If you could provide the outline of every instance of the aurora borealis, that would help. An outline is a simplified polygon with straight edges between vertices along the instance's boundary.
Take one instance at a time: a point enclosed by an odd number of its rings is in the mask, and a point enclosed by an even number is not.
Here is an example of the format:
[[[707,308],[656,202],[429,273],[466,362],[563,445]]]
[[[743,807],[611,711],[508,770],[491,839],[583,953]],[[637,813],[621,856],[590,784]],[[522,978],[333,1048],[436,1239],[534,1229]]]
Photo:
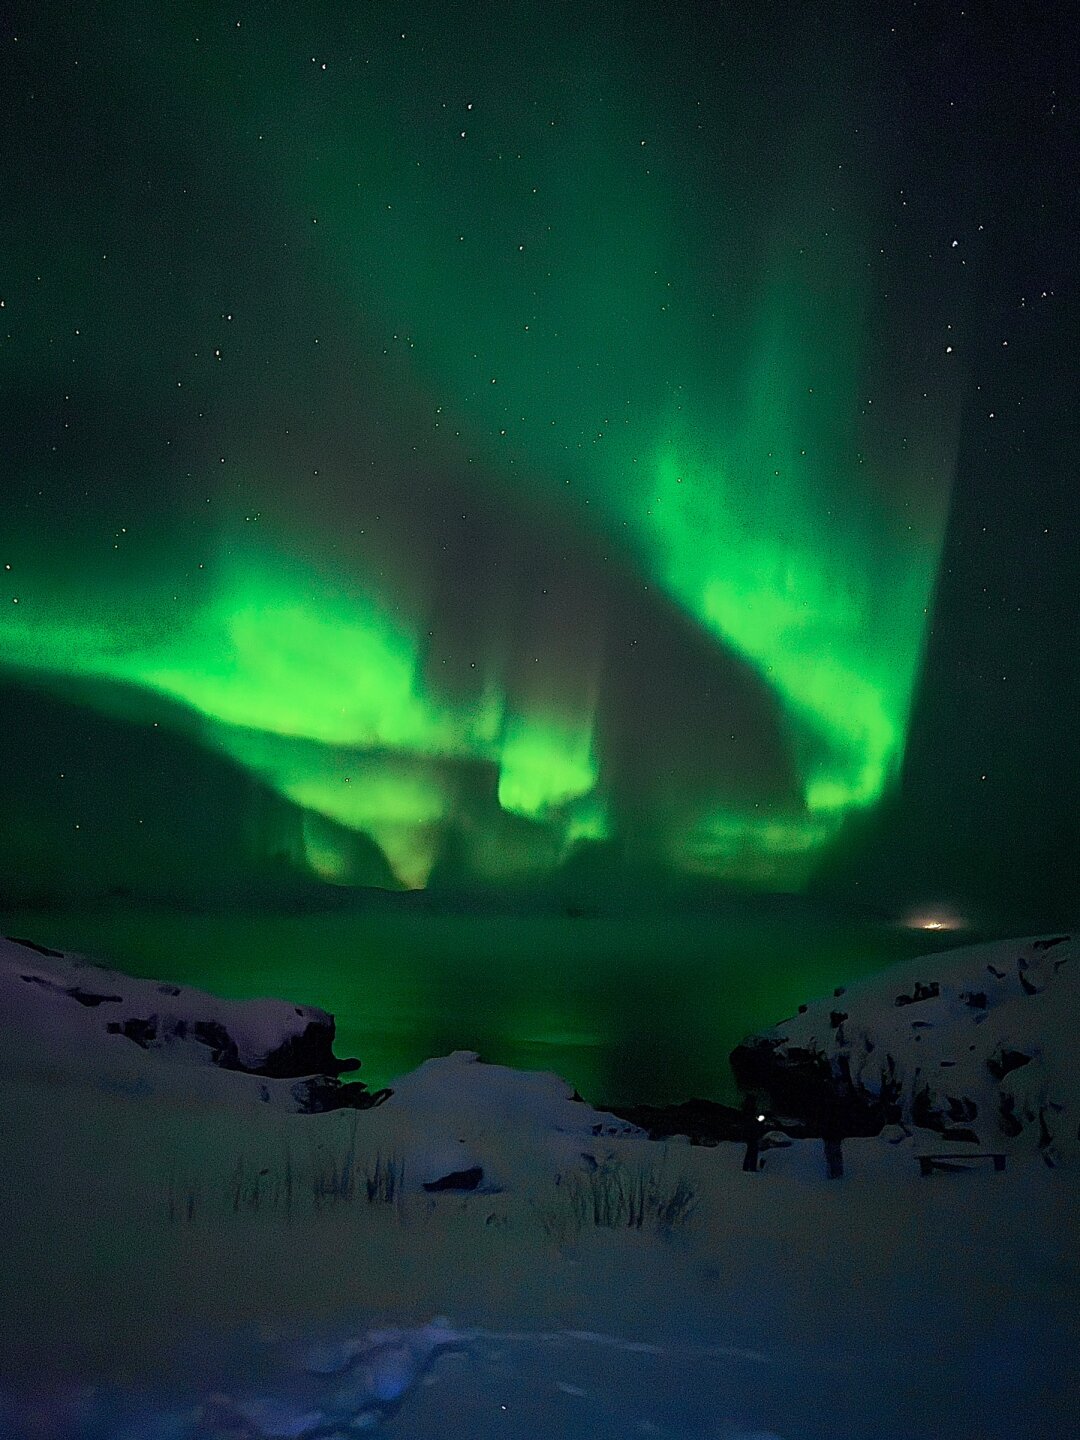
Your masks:
[[[119,735],[155,730],[162,766],[182,769],[201,753],[232,796],[250,780],[260,813],[251,862],[283,852],[292,867],[333,884],[542,883],[591,854],[635,871],[795,890],[898,803],[916,706],[939,693],[943,662],[931,650],[945,586],[954,485],[971,433],[969,390],[983,415],[976,323],[970,319],[991,211],[975,185],[951,210],[943,156],[926,167],[908,211],[913,160],[938,121],[899,124],[918,66],[897,64],[895,32],[874,17],[779,6],[753,24],[715,7],[119,5],[77,23],[50,7],[28,8],[7,25],[8,92],[29,144],[4,158],[19,221],[5,242],[3,374],[19,416],[0,497],[0,668],[20,695],[75,709],[95,735],[110,728],[99,759],[36,757],[57,793],[50,819],[16,786],[23,824],[44,855],[60,828],[91,846],[95,831],[109,830],[102,881],[131,884],[129,841],[116,838],[169,824],[150,795],[154,776],[95,779],[96,808],[59,792],[110,766]]]

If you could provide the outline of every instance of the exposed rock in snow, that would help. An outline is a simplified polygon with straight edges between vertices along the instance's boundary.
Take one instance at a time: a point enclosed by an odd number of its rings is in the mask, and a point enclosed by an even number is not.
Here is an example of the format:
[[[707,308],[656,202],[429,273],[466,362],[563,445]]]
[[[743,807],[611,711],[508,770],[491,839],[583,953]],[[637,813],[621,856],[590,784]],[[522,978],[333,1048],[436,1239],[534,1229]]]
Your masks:
[[[818,1134],[829,1125],[845,1134],[870,1133],[875,1127],[903,1125],[930,1132],[921,1148],[928,1151],[943,1143],[993,1150],[1037,1151],[1050,1166],[1080,1151],[1080,1071],[1075,1058],[1075,1037],[1080,1031],[1080,957],[1074,937],[1059,935],[1024,941],[999,942],[917,959],[849,988],[843,994],[843,1015],[837,1015],[834,996],[800,1007],[798,1014],[765,1034],[747,1039],[731,1056],[740,1085],[767,1093],[776,1112],[793,1115]]]
[[[271,999],[231,1001],[191,988],[132,978],[87,960],[23,940],[0,937],[0,1003],[7,1067],[77,1079],[123,1093],[187,1095],[249,1100],[307,1113],[345,1107],[366,1107],[377,1101],[362,1084],[342,1085],[339,1075],[360,1068],[358,1060],[340,1060],[333,1054],[334,1017],[319,1009]]]
[[[832,1434],[856,1437],[1071,1435],[1075,1413],[1076,1281],[1071,1176],[1041,1164],[1031,1077],[1041,1076],[1053,1146],[1065,1153],[1055,1122],[1077,1123],[1069,1050],[1079,1016],[1068,1008],[1069,945],[1017,948],[943,956],[848,991],[834,1026],[835,994],[762,1042],[781,1074],[792,1052],[821,1053],[815,1068],[830,1077],[838,1050],[864,1105],[881,1102],[883,1068],[900,1085],[889,1102],[899,1115],[880,1136],[844,1145],[844,1185],[826,1186],[821,1140],[788,1143],[762,1120],[763,1180],[743,1174],[738,1146],[656,1153],[624,1119],[589,1108],[556,1076],[511,1071],[462,1052],[421,1066],[376,1110],[308,1119],[236,1103],[266,1087],[287,1097],[319,1077],[277,1079],[213,1063],[213,1045],[188,1035],[145,1046],[106,1023],[146,1019],[186,993],[11,945],[0,951],[0,1110],[5,1122],[5,1218],[0,1277],[7,1305],[0,1398],[0,1435],[152,1440],[348,1440],[372,1432],[435,1440],[460,1435],[681,1435],[741,1440]],[[914,1127],[915,1106],[948,1114],[949,1102],[986,1151],[1004,1146],[983,1124],[1019,1127],[1005,1176],[981,1159],[958,1184],[920,1179],[915,1144],[937,1151],[941,1137]],[[610,1220],[624,1180],[642,1195],[656,1176],[662,1215],[689,1199],[694,1219],[672,1244],[672,1229]],[[233,1007],[205,996],[189,1018],[219,1022],[245,1062],[276,1049],[283,1035],[266,1023],[259,1050],[231,1021]],[[287,1166],[296,1206],[283,1214],[257,1178]],[[217,1184],[234,1169],[264,1200],[237,1206]],[[429,1182],[466,1180],[481,1170],[475,1194],[428,1192]],[[917,1102],[929,1054],[947,1080]],[[147,1086],[148,1104],[101,1093],[105,1086]],[[356,1203],[342,1203],[341,1163],[358,1179]],[[305,1202],[325,1172],[332,1203]],[[173,1195],[196,1206],[177,1220]]]
[[[429,1193],[437,1193],[449,1191],[470,1192],[478,1189],[484,1178],[483,1166],[475,1165],[462,1170],[452,1171],[433,1180],[423,1182],[423,1189]]]
[[[718,1102],[700,1099],[691,1099],[684,1102],[668,1105],[645,1105],[611,1107],[612,1113],[644,1130],[652,1140],[662,1140],[684,1135],[694,1145],[714,1146],[723,1141],[745,1141],[746,1120],[741,1110]]]

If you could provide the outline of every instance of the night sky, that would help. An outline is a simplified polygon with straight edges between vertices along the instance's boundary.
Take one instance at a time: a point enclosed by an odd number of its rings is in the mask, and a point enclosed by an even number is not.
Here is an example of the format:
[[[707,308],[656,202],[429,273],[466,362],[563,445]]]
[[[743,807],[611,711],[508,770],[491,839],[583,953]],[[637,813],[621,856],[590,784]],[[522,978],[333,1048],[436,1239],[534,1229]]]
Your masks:
[[[8,6],[0,33],[2,478],[0,493],[0,700],[5,707],[0,896],[22,902],[113,891],[170,898],[293,886],[547,886],[570,873],[816,892],[900,910],[934,902],[1003,924],[1074,919],[1080,870],[1076,351],[1064,304],[1077,217],[1075,18],[1051,5],[428,3],[37,4]]]

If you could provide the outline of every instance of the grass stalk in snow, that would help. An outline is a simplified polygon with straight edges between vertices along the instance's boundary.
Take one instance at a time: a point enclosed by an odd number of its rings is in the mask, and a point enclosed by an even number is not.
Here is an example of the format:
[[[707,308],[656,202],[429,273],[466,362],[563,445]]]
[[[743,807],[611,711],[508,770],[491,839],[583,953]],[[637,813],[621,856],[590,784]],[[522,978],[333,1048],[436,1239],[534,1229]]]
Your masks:
[[[657,1165],[643,1165],[632,1169],[617,1161],[609,1161],[592,1171],[576,1171],[558,1181],[559,1195],[557,1204],[541,1208],[541,1221],[547,1233],[561,1242],[578,1236],[588,1228],[629,1229],[669,1236],[686,1226],[696,1211],[698,1202],[693,1186],[685,1176],[671,1177],[666,1173],[666,1158]]]
[[[380,1152],[363,1161],[357,1154],[357,1128],[355,1120],[338,1149],[314,1144],[309,1151],[309,1166],[297,1168],[287,1143],[276,1161],[261,1164],[244,1154],[239,1155],[227,1177],[205,1183],[201,1181],[182,1182],[174,1170],[167,1179],[163,1211],[168,1224],[191,1224],[220,1212],[239,1216],[265,1213],[292,1221],[299,1201],[309,1194],[311,1211],[317,1214],[332,1207],[359,1203],[373,1207],[403,1204],[405,1167],[403,1159]]]

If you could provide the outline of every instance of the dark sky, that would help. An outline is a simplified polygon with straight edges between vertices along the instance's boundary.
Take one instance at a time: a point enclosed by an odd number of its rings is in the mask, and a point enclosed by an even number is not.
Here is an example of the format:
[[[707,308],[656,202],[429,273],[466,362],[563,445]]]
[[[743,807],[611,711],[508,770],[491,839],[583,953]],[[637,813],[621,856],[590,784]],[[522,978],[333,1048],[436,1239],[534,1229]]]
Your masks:
[[[1058,921],[1077,913],[1078,647],[1075,338],[1067,326],[1067,263],[1077,243],[1075,17],[1051,5],[178,4],[8,7],[0,36],[3,447],[0,530],[0,678],[10,730],[0,782],[2,893],[50,898],[111,888],[186,897],[265,874],[343,884],[516,884],[618,872],[787,890],[806,886],[892,908],[945,902],[1000,923]]]

